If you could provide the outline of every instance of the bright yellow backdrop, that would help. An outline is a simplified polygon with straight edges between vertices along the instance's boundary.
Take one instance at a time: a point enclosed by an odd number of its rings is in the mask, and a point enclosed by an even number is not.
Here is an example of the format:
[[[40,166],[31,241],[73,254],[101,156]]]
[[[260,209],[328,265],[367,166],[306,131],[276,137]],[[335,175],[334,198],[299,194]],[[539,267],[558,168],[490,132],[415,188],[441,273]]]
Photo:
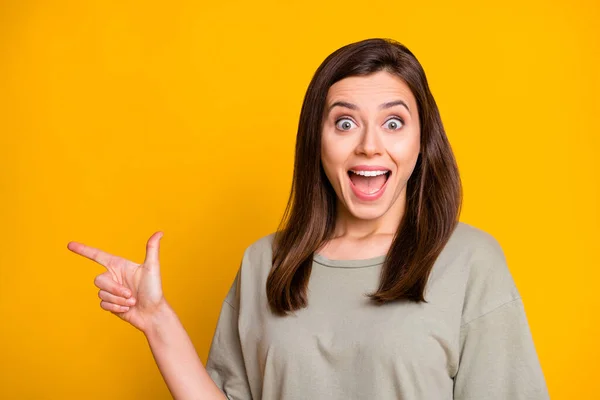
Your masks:
[[[466,191],[462,220],[488,231],[500,241],[525,303],[538,352],[553,399],[592,399],[600,392],[597,375],[600,333],[598,285],[599,169],[600,5],[592,1],[506,1],[489,6],[477,1],[450,2],[344,1],[262,2],[136,1],[41,1],[5,0],[0,2],[0,341],[0,399],[161,399],[170,398],[142,334],[101,309],[92,279],[104,269],[67,251],[66,243],[74,239],[141,262],[146,240],[156,229],[165,231],[161,252],[165,289],[205,362],[221,303],[247,245],[276,229],[290,188],[296,127],[304,91],[320,62],[339,46],[369,37],[391,37],[407,45],[423,63],[460,167]]]

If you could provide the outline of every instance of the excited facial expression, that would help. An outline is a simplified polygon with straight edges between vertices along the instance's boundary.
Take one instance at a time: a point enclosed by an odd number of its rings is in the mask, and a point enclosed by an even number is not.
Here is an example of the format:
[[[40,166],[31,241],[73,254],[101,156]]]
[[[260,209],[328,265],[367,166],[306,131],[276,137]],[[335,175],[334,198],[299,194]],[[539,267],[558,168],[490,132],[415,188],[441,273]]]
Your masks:
[[[331,86],[328,91],[322,126],[321,159],[324,170],[337,195],[338,201],[355,218],[368,220],[380,218],[393,209],[392,215],[402,214],[406,196],[406,184],[414,169],[420,150],[420,132],[419,119],[416,101],[407,84],[399,77],[385,71],[381,71],[365,76],[355,76],[342,79]]]

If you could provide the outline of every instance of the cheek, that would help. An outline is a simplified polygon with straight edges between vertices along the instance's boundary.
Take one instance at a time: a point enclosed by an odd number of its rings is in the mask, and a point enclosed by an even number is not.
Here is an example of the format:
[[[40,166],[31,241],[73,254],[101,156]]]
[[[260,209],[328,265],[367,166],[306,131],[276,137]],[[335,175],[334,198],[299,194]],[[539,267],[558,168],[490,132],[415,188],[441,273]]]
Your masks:
[[[418,157],[420,149],[420,138],[417,134],[410,137],[406,137],[399,140],[390,140],[387,146],[388,152],[390,156],[398,166],[399,169],[411,168],[416,161]]]
[[[330,178],[345,162],[349,152],[344,148],[343,142],[334,139],[331,135],[323,134],[321,145],[321,160],[326,173]]]

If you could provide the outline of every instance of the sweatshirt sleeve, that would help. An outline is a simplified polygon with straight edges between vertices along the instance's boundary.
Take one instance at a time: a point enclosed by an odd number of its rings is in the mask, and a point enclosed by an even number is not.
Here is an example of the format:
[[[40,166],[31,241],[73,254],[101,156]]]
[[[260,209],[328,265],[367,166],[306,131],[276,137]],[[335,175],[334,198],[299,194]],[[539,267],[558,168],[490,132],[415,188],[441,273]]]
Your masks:
[[[240,298],[236,295],[239,279],[239,270],[230,289],[230,290],[222,305],[216,328],[210,348],[206,366],[206,370],[216,384],[226,396],[230,400],[251,400],[252,398],[245,367],[239,334],[238,325],[238,309],[235,298]]]
[[[528,323],[523,303],[506,263],[503,251],[497,241],[488,234],[484,234],[473,254],[463,308],[463,319],[460,331],[460,350],[459,367],[454,380],[454,400],[547,400],[549,396]]]

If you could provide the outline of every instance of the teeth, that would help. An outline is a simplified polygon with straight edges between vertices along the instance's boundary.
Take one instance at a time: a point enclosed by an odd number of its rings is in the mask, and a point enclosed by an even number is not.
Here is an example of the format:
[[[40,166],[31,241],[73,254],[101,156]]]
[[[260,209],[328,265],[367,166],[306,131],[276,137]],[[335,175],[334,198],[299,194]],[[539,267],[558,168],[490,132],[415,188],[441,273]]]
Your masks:
[[[357,171],[351,170],[352,173],[363,176],[377,176],[385,174],[388,172],[387,170],[383,171]]]

